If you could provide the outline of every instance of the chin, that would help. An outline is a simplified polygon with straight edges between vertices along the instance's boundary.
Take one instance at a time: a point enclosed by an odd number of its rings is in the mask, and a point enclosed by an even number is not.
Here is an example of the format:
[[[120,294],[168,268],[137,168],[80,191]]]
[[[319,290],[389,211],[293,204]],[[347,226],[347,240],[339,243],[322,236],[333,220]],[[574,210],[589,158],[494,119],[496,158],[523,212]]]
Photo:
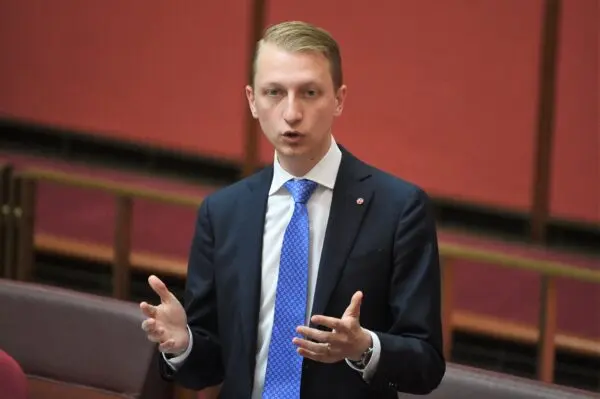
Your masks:
[[[285,154],[289,154],[291,156],[306,156],[314,152],[314,149],[312,149],[307,145],[285,145],[287,146],[283,146],[284,152]]]
[[[280,153],[287,156],[292,156],[305,154],[308,150],[308,146],[299,143],[295,144],[282,143],[278,143],[278,145],[274,148]]]

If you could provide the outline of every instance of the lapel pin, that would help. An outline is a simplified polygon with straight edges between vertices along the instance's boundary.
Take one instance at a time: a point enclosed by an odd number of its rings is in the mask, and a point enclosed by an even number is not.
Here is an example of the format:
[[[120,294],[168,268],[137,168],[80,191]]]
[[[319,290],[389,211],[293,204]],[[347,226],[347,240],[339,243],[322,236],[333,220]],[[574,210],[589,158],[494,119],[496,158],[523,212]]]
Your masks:
[[[364,199],[362,198],[358,198],[356,201],[356,202],[358,205],[362,205],[364,203]]]

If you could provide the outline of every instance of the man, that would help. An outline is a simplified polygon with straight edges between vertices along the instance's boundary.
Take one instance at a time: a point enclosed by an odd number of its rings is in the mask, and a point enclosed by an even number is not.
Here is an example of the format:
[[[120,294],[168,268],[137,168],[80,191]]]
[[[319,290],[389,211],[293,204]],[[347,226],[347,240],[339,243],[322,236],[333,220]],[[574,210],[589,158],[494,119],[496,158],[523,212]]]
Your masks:
[[[221,398],[395,398],[398,392],[425,394],[437,387],[446,371],[442,350],[438,248],[434,222],[427,195],[416,186],[363,163],[334,141],[331,124],[342,112],[347,89],[343,83],[341,60],[337,43],[323,30],[303,22],[286,22],[270,27],[258,44],[254,62],[254,80],[245,90],[251,111],[276,151],[273,165],[207,197],[200,207],[189,260],[184,308],[157,277],[151,276],[148,282],[161,298],[161,305],[139,304],[146,317],[142,327],[163,354],[162,374],[193,390],[220,385]]]

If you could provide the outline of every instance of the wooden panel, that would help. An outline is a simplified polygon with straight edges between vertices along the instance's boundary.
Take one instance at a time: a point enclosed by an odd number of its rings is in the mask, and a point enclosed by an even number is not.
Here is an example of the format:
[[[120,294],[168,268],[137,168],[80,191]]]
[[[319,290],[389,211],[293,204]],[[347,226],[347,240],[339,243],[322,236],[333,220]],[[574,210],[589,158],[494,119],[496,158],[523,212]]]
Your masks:
[[[291,18],[308,20],[326,27],[340,42],[344,59],[346,82],[349,87],[346,109],[333,132],[339,141],[364,159],[395,174],[417,181],[433,194],[523,210],[529,207],[532,160],[537,98],[541,8],[541,0],[469,1],[463,0],[433,1],[413,1],[409,0],[364,2],[356,0],[347,1],[342,12],[336,2],[282,0],[272,3],[269,21],[274,22]],[[264,144],[262,156],[266,162],[272,159],[272,150]]]
[[[453,325],[456,330],[493,337],[510,341],[515,341],[527,344],[534,344],[538,342],[539,338],[539,330],[535,326],[531,326],[523,323],[517,323],[500,318],[459,310],[453,314]],[[555,342],[557,350],[566,350],[578,353],[596,356],[600,356],[600,340],[585,338],[567,334],[557,333]]]
[[[128,398],[133,399],[133,395],[118,394],[116,393],[75,384],[32,376],[28,376],[28,399],[78,399],[82,398],[89,399],[124,399]]]
[[[542,0],[474,1],[470,0],[376,1],[367,5],[357,0],[347,1],[343,9],[331,2],[282,0],[270,3],[268,23],[289,19],[304,19],[325,26],[342,44],[349,95],[347,107],[334,132],[339,141],[362,158],[393,173],[415,181],[435,195],[525,211],[529,209],[534,131],[535,127]],[[56,5],[43,2],[0,2],[0,51],[7,55],[0,64],[0,115],[71,128],[91,134],[148,143],[241,161],[244,127],[247,42],[250,21],[249,0],[202,3],[187,1],[168,6],[161,2],[125,3],[109,7],[102,3],[91,5],[69,0]],[[596,222],[600,220],[600,142],[599,138],[597,0],[565,1],[560,37],[556,143],[553,157],[552,214],[557,217]],[[261,161],[272,161],[272,148],[261,139]]]
[[[248,0],[226,0],[210,2],[188,1],[171,2],[151,1],[118,2],[110,5],[105,2],[83,2],[75,0],[64,0],[60,2],[1,2],[0,7],[0,53],[4,54],[0,67],[0,113],[22,119],[71,128],[98,135],[151,143],[163,146],[236,159],[242,156],[243,112],[246,106],[243,87],[246,82],[246,31],[248,27]]]
[[[600,105],[598,99],[600,66],[598,62],[600,51],[600,44],[598,26],[599,16],[599,4],[597,0],[562,1],[561,32],[559,46],[559,55],[556,108],[556,127],[552,171],[553,176],[551,190],[551,216],[582,221],[600,223]]]
[[[35,248],[39,251],[64,255],[91,261],[96,261],[110,264],[114,260],[112,248],[110,246],[83,241],[37,233],[35,237]],[[187,262],[181,259],[161,256],[144,252],[133,251],[130,257],[130,264],[132,268],[150,273],[160,273],[184,278],[187,273]]]

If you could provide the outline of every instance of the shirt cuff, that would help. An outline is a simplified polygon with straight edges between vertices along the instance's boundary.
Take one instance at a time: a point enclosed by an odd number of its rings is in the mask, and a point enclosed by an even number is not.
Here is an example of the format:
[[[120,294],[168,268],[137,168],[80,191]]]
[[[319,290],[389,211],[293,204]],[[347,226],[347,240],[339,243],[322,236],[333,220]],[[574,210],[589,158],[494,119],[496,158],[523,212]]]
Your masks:
[[[353,369],[361,373],[364,380],[368,382],[371,380],[377,369],[377,366],[380,358],[381,350],[381,344],[379,339],[377,335],[372,331],[366,330],[372,337],[373,345],[373,350],[370,358],[365,368],[361,369],[353,365],[349,360],[350,359],[345,359],[347,364]]]
[[[161,353],[166,363],[175,371],[187,358],[190,355],[193,344],[193,337],[189,326],[187,326],[189,341],[188,347],[186,349],[183,353],[177,356],[171,358],[167,358],[166,353]]]

